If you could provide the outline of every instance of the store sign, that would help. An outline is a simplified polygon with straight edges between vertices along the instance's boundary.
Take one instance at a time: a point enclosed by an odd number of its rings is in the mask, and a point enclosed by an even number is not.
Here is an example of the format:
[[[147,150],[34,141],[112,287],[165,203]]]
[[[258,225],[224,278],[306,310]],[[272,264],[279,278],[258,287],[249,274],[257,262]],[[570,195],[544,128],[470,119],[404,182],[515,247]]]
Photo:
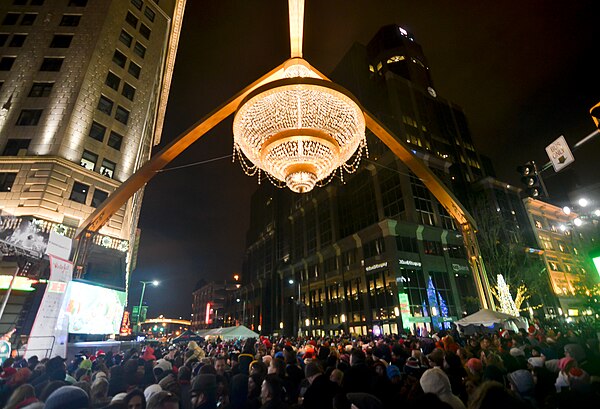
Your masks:
[[[0,340],[0,365],[4,363],[4,361],[11,357],[11,344],[5,340]]]
[[[48,244],[46,250],[46,254],[62,258],[63,259],[68,260],[70,256],[72,244],[72,239],[57,233],[56,231],[50,231]]]
[[[372,271],[376,269],[387,267],[388,265],[387,261],[385,262],[384,262],[372,265],[365,268],[365,269],[367,272]]]
[[[430,317],[410,317],[410,322],[413,323],[427,323],[431,322],[431,321]]]
[[[453,262],[452,267],[453,271],[456,272],[468,272],[469,270],[468,266],[463,266],[458,264],[454,264]]]
[[[4,256],[8,255],[25,254],[33,258],[41,258],[44,254],[48,244],[49,236],[49,222],[33,218],[29,216],[24,217],[4,216],[0,216],[0,254]]]
[[[417,261],[408,260],[400,259],[399,262],[400,265],[415,267],[421,267],[422,265],[422,263]]]

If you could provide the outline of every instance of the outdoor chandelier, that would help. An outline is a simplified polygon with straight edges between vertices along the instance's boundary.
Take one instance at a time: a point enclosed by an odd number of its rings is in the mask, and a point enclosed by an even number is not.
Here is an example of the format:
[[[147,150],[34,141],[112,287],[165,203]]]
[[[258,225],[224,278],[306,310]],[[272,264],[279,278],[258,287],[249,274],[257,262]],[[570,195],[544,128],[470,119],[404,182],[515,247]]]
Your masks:
[[[251,92],[241,103],[233,121],[234,151],[247,175],[252,175],[263,170],[275,185],[289,187],[293,192],[304,193],[311,191],[317,184],[323,185],[329,182],[337,170],[352,173],[357,169],[363,150],[366,151],[365,120],[362,110],[353,96],[339,85],[322,79],[311,70],[301,58],[292,58],[286,65],[283,78],[268,83]]]

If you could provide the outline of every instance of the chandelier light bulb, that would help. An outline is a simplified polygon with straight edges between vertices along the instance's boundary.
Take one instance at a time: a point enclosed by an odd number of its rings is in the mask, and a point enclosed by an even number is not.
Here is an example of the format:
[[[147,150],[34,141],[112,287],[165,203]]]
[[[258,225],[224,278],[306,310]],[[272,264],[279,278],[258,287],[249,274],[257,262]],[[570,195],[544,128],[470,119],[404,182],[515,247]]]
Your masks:
[[[573,221],[574,225],[578,227],[582,225],[583,223],[583,221],[579,218],[575,218]]]
[[[578,201],[579,206],[582,207],[586,207],[589,203],[589,201],[585,198],[580,198]]]
[[[571,213],[571,209],[567,206],[564,206],[562,210],[565,215],[569,215]]]

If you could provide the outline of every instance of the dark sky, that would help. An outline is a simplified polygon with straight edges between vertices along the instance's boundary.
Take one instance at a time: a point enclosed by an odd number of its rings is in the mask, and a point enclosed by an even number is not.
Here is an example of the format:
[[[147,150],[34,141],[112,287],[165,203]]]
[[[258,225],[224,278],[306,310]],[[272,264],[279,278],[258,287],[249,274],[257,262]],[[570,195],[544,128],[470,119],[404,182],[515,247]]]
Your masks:
[[[477,149],[492,158],[499,177],[511,183],[517,182],[516,166],[531,159],[546,163],[544,147],[563,134],[572,145],[595,129],[588,112],[590,107],[600,100],[599,73],[597,64],[600,10],[598,1],[520,1],[484,2],[480,1],[306,0],[304,58],[327,75],[355,41],[366,44],[382,25],[397,23],[413,34],[428,59],[437,94],[462,107],[468,118]],[[145,299],[150,306],[149,315],[190,316],[191,292],[198,279],[224,279],[241,270],[246,232],[249,222],[249,199],[258,182],[244,175],[238,164],[228,158],[206,164],[160,173],[147,186],[139,225],[142,231],[138,265],[133,275],[130,300],[135,304],[139,303],[140,280],[161,279],[160,288],[147,287]],[[289,58],[287,0],[235,0],[213,1],[188,0],[163,134],[160,148],[254,80]],[[168,166],[173,167],[230,155],[232,151],[232,122],[230,118],[199,140]],[[569,171],[552,178],[559,187],[600,181],[595,163],[600,151],[600,136],[575,153],[576,162]]]

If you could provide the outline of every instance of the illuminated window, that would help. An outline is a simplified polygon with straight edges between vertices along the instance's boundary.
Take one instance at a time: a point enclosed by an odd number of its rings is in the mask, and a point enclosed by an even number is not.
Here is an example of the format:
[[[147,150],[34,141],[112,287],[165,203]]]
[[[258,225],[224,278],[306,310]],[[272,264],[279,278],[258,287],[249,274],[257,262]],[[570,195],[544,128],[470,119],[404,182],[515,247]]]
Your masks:
[[[20,23],[20,25],[25,26],[29,26],[33,25],[37,17],[37,13],[24,13]]]
[[[28,96],[31,97],[48,97],[50,94],[53,88],[54,83],[52,82],[34,82]]]
[[[66,14],[62,16],[61,21],[59,24],[59,26],[75,27],[79,25],[81,19],[81,15]]]
[[[400,62],[405,60],[405,56],[394,56],[390,58],[387,61],[388,64]]]
[[[544,228],[542,226],[542,224],[539,220],[535,220],[534,223],[536,228],[540,229]]]
[[[87,195],[89,190],[89,186],[79,182],[74,182],[74,185],[70,195],[69,200],[71,200],[79,203],[84,204],[86,203]]]
[[[549,262],[550,266],[553,271],[559,271],[559,267],[558,267],[557,263],[553,262]]]
[[[98,155],[86,150],[84,150],[82,156],[80,163],[81,166],[88,170],[93,171],[94,171],[98,160]]]
[[[42,114],[43,110],[41,109],[23,109],[20,114],[18,119],[16,125],[21,126],[34,126],[38,124]]]
[[[100,169],[100,174],[104,176],[106,176],[110,178],[113,178],[116,165],[115,163],[106,159],[103,159],[101,168]]]

